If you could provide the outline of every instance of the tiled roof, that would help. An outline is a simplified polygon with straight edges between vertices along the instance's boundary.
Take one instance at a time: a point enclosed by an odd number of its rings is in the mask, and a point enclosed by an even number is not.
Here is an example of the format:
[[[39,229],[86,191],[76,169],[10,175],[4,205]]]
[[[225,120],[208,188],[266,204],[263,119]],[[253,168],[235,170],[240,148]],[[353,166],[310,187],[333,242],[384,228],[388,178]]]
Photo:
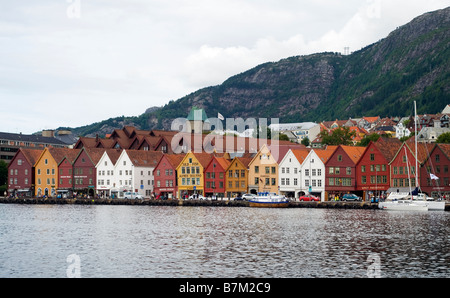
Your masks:
[[[307,149],[294,149],[292,150],[291,150],[295,157],[296,157],[300,164],[302,164],[308,155],[311,150]]]
[[[366,148],[367,147],[348,146],[340,145],[341,147],[346,153],[352,161],[356,164],[359,160],[364,152]]]
[[[123,150],[124,149],[107,149],[106,152],[112,163],[115,165]]]
[[[324,164],[325,164],[334,152],[338,147],[339,146],[328,146],[324,149],[314,149],[314,151]]]
[[[126,152],[131,161],[136,167],[156,167],[157,164],[163,155],[163,153],[158,151],[153,151],[133,150],[126,150]]]
[[[373,143],[385,158],[386,159],[388,163],[393,159],[400,148],[402,144],[403,143],[396,138],[384,138],[380,137],[377,142]]]
[[[42,153],[43,149],[39,150],[40,149],[31,149],[21,148],[20,151],[22,151],[22,152],[29,163],[29,164],[33,166],[35,164],[39,157]]]
[[[183,159],[184,158],[184,154],[165,154],[166,157],[170,163],[171,163],[172,167],[176,169]]]

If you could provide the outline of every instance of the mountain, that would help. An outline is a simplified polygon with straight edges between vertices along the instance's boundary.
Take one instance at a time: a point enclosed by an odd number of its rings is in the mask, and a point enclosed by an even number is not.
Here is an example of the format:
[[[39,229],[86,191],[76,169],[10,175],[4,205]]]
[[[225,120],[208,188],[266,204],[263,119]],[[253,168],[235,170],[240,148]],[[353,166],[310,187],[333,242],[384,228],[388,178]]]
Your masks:
[[[305,56],[298,56],[260,65],[243,73],[231,77],[220,85],[204,88],[159,108],[153,108],[138,117],[110,119],[108,125],[124,123],[137,126],[142,129],[161,128],[169,129],[173,118],[186,117],[193,106],[204,108],[209,117],[216,117],[218,112],[226,117],[257,118],[280,118],[280,122],[297,122],[330,120],[366,116],[404,116],[412,114],[413,100],[417,101],[418,113],[437,113],[447,105],[450,98],[450,7],[438,11],[427,13],[398,28],[385,38],[350,55],[342,55],[338,53],[321,53]],[[103,122],[84,127],[83,134],[94,133],[97,128],[108,124]]]

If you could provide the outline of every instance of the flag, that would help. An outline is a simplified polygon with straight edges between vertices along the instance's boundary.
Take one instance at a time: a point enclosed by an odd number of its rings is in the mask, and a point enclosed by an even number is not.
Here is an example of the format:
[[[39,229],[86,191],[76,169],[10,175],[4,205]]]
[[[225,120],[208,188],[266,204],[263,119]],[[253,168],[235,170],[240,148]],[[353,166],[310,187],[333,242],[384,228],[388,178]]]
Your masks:
[[[218,113],[218,119],[221,120],[225,120],[223,115],[220,113]]]
[[[431,173],[430,174],[430,178],[433,180],[440,180],[438,179],[440,178],[435,175]]]

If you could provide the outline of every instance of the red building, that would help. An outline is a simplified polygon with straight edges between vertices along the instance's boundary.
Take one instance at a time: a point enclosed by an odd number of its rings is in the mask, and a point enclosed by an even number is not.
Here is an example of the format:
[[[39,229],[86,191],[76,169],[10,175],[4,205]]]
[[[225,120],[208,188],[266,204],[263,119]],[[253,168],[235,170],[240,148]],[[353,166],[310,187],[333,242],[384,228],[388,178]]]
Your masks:
[[[420,168],[420,184],[422,191],[435,198],[443,196],[450,197],[450,174],[449,170],[450,166],[450,144],[436,144]]]
[[[408,141],[404,142],[390,163],[390,171],[391,175],[390,188],[388,192],[410,192],[410,186],[413,190],[417,186],[416,177],[416,159],[414,137],[411,137]],[[417,143],[417,166],[421,167],[435,145],[431,144]],[[421,171],[419,171],[417,181],[421,182]]]
[[[73,196],[73,188],[74,184],[73,179],[73,163],[76,157],[77,157],[81,150],[75,149],[68,151],[67,155],[62,158],[58,165],[58,177],[59,181],[58,185],[58,189],[57,191],[59,195],[65,198]]]
[[[8,166],[8,194],[21,197],[29,197],[33,196],[34,192],[34,187],[35,183],[34,179],[35,175],[34,170],[34,165],[41,154],[43,150],[35,149],[28,149],[20,148],[10,162]]]
[[[326,195],[330,199],[336,195],[338,195],[341,199],[343,195],[349,193],[354,193],[359,196],[363,195],[362,191],[357,191],[356,184],[356,165],[366,149],[365,147],[358,147],[339,145],[337,148],[325,164],[325,187]]]
[[[223,157],[213,156],[204,171],[205,186],[205,196],[211,196],[225,197],[226,187],[226,173],[228,168],[230,164],[230,161]]]
[[[378,196],[380,195],[384,195],[390,187],[390,171],[389,164],[398,151],[402,144],[397,138],[381,138],[376,142],[370,142],[360,159],[356,167],[357,187],[356,186],[357,191],[363,192],[362,196],[364,200],[369,200],[372,195]]]
[[[177,183],[177,172],[176,170],[178,166],[183,159],[185,155],[164,154],[161,158],[153,171],[154,181],[154,191],[156,198],[175,199],[178,190]]]
[[[105,151],[105,148],[89,148],[85,147],[81,149],[78,155],[75,159],[73,163],[73,188],[77,195],[83,194],[87,195],[94,196],[95,192],[96,182],[96,166]]]

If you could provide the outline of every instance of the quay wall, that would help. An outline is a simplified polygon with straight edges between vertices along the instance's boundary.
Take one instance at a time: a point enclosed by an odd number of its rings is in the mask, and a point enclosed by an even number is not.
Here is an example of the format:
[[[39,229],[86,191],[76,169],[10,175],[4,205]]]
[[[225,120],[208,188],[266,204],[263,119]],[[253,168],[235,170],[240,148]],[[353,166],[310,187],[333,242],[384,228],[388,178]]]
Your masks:
[[[248,207],[249,203],[246,201],[212,200],[169,200],[129,199],[68,199],[46,198],[12,198],[0,197],[0,204],[67,204],[90,205],[125,205],[148,206],[185,206],[198,207],[202,206],[207,207]],[[355,209],[378,210],[378,203],[361,202],[326,201],[328,202],[290,202],[288,208],[313,208],[336,209]],[[445,210],[450,212],[450,203],[447,203]]]

